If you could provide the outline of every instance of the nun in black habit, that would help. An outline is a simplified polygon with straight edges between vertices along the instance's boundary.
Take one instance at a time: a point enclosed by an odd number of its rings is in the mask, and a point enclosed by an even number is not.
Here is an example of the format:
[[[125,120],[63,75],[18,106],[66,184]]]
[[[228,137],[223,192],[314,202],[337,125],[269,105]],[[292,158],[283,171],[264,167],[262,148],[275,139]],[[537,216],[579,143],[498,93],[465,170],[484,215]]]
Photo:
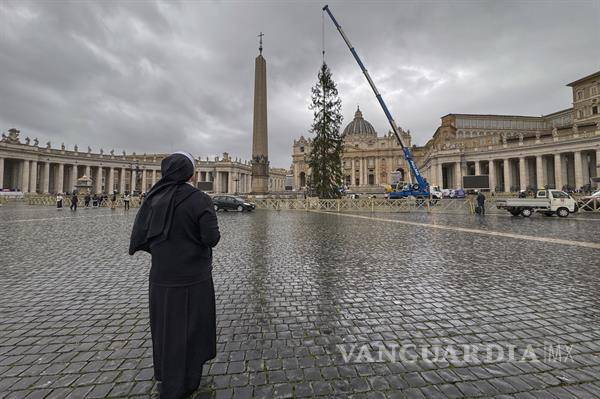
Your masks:
[[[216,356],[216,331],[215,298],[212,276],[212,248],[218,243],[220,236],[217,220],[212,201],[210,197],[187,183],[194,174],[194,160],[188,153],[177,152],[164,159],[161,164],[162,177],[150,190],[137,215],[132,231],[129,252],[132,256],[138,249],[150,253],[153,259],[149,278],[149,290],[150,320],[153,349],[154,371],[156,380],[162,382],[159,386],[161,399],[181,398],[194,392],[199,387],[203,364]]]

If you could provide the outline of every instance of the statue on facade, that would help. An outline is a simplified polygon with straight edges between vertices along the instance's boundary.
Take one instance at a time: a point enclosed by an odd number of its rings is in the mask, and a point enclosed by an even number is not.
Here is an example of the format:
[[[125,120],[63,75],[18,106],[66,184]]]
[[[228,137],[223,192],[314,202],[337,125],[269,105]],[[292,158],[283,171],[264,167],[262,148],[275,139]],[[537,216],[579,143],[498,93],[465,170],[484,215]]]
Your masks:
[[[600,130],[600,119],[596,124],[596,128]]]
[[[21,142],[20,141],[19,136],[20,132],[18,129],[12,128],[8,130],[8,136],[3,135],[3,141],[7,141],[8,142],[17,144]]]
[[[90,154],[92,150],[90,146],[88,146],[87,149],[87,153]]]
[[[28,145],[30,144],[30,138],[27,136],[25,139],[25,144]]]
[[[7,141],[7,137],[6,134],[2,133],[2,137],[1,141]]]
[[[100,152],[101,157],[104,153],[104,152],[102,148],[101,147],[99,154]]]
[[[536,131],[535,134],[536,141],[539,141],[541,136],[541,132],[540,131]]]
[[[74,145],[74,152],[78,152],[78,145]]]
[[[558,135],[558,130],[556,126],[553,126],[552,131],[552,135],[553,137],[557,137]]]
[[[574,134],[577,134],[578,132],[578,126],[577,124],[573,124],[572,130]]]
[[[39,143],[39,140],[36,138],[34,138],[33,143],[33,145],[37,147]]]
[[[46,144],[46,149],[51,149],[51,143],[49,140]]]
[[[65,151],[66,148],[64,143],[65,142],[61,143],[61,151]]]
[[[126,152],[124,149],[122,152],[122,156],[125,157],[126,157]]]
[[[111,149],[110,154],[112,156],[114,156],[114,149]]]
[[[501,135],[502,140],[502,144],[505,145],[507,144],[507,135],[506,133],[502,133],[502,137]]]
[[[518,134],[519,144],[523,144],[523,141],[524,137],[523,133],[519,132]]]

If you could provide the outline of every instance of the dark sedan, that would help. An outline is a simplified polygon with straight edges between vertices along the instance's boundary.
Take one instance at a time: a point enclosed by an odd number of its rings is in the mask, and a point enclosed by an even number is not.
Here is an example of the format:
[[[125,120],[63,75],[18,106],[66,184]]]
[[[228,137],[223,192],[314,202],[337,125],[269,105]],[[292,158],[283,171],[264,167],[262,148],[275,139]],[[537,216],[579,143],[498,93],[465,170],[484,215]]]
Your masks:
[[[234,196],[226,195],[217,195],[212,198],[215,210],[216,211],[222,210],[227,211],[232,210],[236,210],[240,212],[246,211],[249,212],[255,210],[255,204],[246,201],[242,198]]]

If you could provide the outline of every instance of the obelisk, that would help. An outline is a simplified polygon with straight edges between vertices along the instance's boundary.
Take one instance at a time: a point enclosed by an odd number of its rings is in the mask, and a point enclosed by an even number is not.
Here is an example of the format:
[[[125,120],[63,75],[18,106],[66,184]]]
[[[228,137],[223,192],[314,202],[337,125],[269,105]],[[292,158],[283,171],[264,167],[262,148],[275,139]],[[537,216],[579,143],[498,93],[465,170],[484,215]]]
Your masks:
[[[255,60],[255,76],[254,99],[253,138],[252,151],[252,183],[251,185],[252,193],[260,195],[268,193],[269,173],[268,148],[267,121],[267,98],[266,75],[266,61],[262,54],[262,31],[260,36],[259,53]]]

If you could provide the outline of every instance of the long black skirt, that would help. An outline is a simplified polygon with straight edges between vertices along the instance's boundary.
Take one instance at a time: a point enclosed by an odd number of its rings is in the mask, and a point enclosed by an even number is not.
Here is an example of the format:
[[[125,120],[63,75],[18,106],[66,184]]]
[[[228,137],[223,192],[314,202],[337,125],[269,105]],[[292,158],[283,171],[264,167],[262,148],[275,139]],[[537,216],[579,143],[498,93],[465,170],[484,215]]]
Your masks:
[[[195,285],[180,287],[167,287],[150,283],[149,292],[150,298],[150,319],[153,348],[153,355],[155,379],[161,382],[160,389],[160,399],[181,398],[193,392],[198,388],[202,374],[202,367],[205,362],[216,356],[216,332],[215,299],[213,282],[211,278]]]

